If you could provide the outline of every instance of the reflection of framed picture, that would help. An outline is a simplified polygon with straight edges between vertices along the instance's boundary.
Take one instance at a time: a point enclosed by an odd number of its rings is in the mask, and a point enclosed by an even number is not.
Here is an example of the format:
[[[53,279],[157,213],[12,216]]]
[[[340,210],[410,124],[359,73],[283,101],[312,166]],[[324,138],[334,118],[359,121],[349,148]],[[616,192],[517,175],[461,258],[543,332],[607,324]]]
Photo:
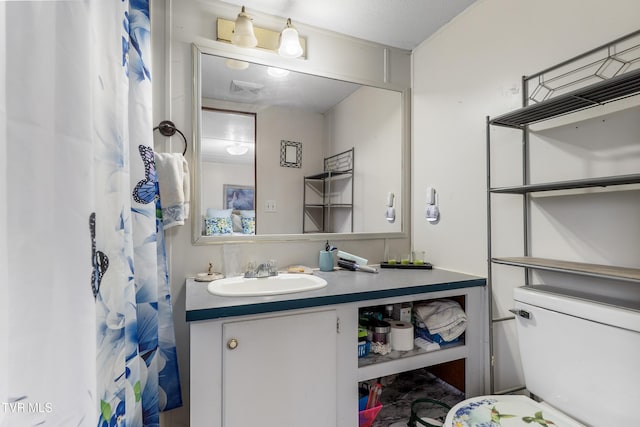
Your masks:
[[[228,184],[223,184],[223,205],[225,209],[246,210],[254,210],[255,190],[253,186],[248,186]]]

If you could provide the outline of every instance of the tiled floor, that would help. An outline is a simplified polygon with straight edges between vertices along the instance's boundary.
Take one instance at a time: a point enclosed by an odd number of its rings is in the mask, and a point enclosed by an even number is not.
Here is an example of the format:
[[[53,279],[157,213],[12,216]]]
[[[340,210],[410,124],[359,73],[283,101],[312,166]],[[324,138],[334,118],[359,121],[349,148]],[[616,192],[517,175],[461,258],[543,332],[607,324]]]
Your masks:
[[[427,398],[443,402],[451,406],[465,399],[464,393],[429,373],[425,369],[402,373],[396,376],[382,378],[383,392],[380,399],[383,406],[372,427],[396,427],[407,426],[411,413],[411,404],[414,400]],[[418,415],[437,419],[446,416],[446,410],[443,409],[440,413],[429,411],[430,413],[420,413]]]

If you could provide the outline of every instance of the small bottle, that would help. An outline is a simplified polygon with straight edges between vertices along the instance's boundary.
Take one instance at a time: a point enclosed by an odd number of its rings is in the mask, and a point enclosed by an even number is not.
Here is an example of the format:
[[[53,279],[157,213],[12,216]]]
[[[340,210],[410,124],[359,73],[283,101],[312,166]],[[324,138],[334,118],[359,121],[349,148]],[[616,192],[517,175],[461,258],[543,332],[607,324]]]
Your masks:
[[[393,305],[390,304],[385,306],[386,318],[388,319],[392,319],[393,313]]]

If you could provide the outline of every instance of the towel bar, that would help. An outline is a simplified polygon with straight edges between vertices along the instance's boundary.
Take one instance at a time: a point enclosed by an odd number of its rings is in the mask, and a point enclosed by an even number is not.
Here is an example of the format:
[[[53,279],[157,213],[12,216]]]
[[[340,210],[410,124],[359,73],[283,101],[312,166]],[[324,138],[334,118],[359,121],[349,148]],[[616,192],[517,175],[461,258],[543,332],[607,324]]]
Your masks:
[[[186,153],[188,144],[187,145],[187,140],[184,134],[177,128],[173,122],[168,120],[165,120],[160,122],[158,126],[154,127],[153,131],[159,130],[161,134],[168,137],[173,136],[177,131],[181,135],[184,141],[183,157]]]

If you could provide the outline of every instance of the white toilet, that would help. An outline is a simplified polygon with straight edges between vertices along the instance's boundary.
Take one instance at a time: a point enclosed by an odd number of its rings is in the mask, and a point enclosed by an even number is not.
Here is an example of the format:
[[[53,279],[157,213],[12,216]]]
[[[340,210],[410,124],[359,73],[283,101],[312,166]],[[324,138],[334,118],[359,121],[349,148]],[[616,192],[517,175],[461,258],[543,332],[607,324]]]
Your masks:
[[[539,402],[522,395],[482,396],[465,400],[452,408],[447,415],[444,427],[514,427],[518,426],[537,427],[572,427],[576,426],[605,427],[640,426],[640,302],[601,301],[595,302],[582,298],[579,293],[563,291],[547,286],[531,286],[514,289],[514,295],[518,340],[527,390],[543,401]]]

